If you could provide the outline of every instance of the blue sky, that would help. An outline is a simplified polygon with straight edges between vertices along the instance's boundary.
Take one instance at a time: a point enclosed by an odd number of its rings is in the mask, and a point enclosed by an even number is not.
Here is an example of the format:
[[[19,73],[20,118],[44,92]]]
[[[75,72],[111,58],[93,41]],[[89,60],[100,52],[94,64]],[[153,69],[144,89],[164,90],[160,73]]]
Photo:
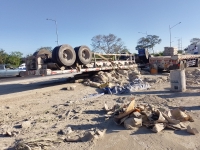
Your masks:
[[[56,32],[55,23],[52,21],[47,21],[46,18],[57,20],[58,34],[58,38],[59,44],[68,44],[74,47],[82,45],[86,45],[90,47],[92,37],[99,34],[107,35],[111,33],[122,39],[125,45],[132,52],[136,52],[135,47],[139,38],[140,38],[146,35],[137,32],[145,33],[146,32],[151,35],[158,35],[162,40],[161,44],[154,47],[155,51],[161,51],[170,44],[169,28],[181,21],[181,23],[171,29],[172,37],[172,46],[178,47],[178,42],[176,37],[182,37],[182,47],[186,47],[190,43],[190,39],[196,37],[200,38],[200,25],[199,12],[200,0],[0,0],[0,49],[4,49],[6,52],[19,51],[25,55],[33,53],[39,48],[49,46],[53,48],[57,45],[56,40]]]

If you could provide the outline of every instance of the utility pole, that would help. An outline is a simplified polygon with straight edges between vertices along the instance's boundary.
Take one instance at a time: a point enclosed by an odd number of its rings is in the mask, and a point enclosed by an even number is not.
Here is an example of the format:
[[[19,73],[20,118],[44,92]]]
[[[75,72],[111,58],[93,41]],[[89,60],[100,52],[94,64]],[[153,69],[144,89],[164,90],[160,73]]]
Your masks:
[[[171,28],[169,24],[169,27],[170,39],[170,48],[171,46],[171,29],[181,23],[181,22],[178,23],[173,26]]]
[[[57,21],[52,19],[48,19],[48,18],[45,20],[49,20],[55,22],[56,30],[57,41],[54,41],[58,43],[56,44],[59,45],[58,42],[58,36],[57,25]]]

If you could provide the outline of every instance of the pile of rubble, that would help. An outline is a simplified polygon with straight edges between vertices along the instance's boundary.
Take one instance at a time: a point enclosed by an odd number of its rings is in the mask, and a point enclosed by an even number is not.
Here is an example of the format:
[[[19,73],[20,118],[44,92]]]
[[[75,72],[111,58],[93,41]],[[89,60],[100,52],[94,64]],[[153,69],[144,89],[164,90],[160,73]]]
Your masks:
[[[110,108],[108,106],[106,102],[104,108],[108,114],[104,115],[109,118],[113,117],[115,122],[118,126],[119,125],[123,124],[126,129],[134,129],[138,127],[145,126],[155,132],[159,132],[166,128],[177,130],[187,129],[188,132],[192,134],[197,134],[198,132],[195,128],[191,128],[191,126],[189,126],[189,122],[193,122],[194,121],[192,117],[183,110],[183,108],[177,108],[170,110],[163,109],[161,108],[157,108],[152,105],[146,104],[141,104],[137,105],[136,106],[134,97],[130,97],[132,98],[129,98],[129,103],[117,104]]]
[[[199,86],[200,82],[200,69],[196,69],[193,71],[187,71],[189,70],[185,71],[186,79],[186,84],[189,85],[194,84],[198,84]]]
[[[87,79],[84,83],[85,85],[98,88],[104,89],[106,94],[117,94],[128,93],[134,91],[151,88],[149,87],[151,86],[147,83],[142,81],[142,77],[139,69],[137,68],[133,68],[135,69],[123,70],[114,70],[110,72],[105,72],[101,71],[99,72],[90,79]],[[155,82],[157,82],[156,80]]]

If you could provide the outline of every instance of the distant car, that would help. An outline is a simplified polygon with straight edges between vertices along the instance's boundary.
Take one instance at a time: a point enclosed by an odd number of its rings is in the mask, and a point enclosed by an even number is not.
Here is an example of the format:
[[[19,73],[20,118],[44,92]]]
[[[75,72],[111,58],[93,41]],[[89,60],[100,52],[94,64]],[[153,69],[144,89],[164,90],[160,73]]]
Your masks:
[[[18,68],[16,68],[16,69],[10,65],[6,64],[0,64],[0,77],[9,77],[16,76],[20,77],[24,76],[24,71],[26,71]]]
[[[17,68],[21,70],[26,70],[26,67],[25,63],[23,63]]]

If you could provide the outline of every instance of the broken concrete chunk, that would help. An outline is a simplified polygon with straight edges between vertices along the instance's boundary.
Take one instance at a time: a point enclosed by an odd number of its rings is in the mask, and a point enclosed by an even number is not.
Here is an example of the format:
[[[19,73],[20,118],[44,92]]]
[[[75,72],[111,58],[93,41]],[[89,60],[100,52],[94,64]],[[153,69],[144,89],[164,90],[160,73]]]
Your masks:
[[[187,126],[191,123],[188,121],[184,121],[186,122],[181,122],[179,123],[182,128],[187,128]]]
[[[63,88],[63,90],[71,90],[71,91],[75,90],[76,85],[75,87],[75,85],[71,86],[67,86],[66,88]]]
[[[124,121],[124,126],[125,128],[130,130],[133,129],[134,129],[133,124],[133,118],[129,118]]]
[[[31,126],[31,122],[29,121],[24,121],[23,123],[22,121],[21,127],[24,128],[24,129],[32,127]]]
[[[175,109],[174,109],[170,111],[172,116],[172,118],[176,119],[177,120],[184,121],[188,121],[190,117],[184,112],[182,111],[178,108],[177,108]]]
[[[124,113],[118,114],[120,115],[115,116],[115,118],[120,119],[128,115],[134,111],[135,102],[134,98],[130,103],[126,109]]]
[[[159,110],[157,110],[157,112],[159,116],[158,120],[155,122],[162,123],[167,123],[168,122]]]
[[[93,87],[100,88],[98,87],[102,84],[99,83],[90,81],[89,84],[92,88]]]
[[[171,118],[173,116],[169,115],[172,113],[168,113],[168,115],[163,113],[162,114],[164,118],[165,116],[165,118],[169,123],[174,124],[179,124],[180,122],[180,120],[178,120]],[[169,110],[169,112],[170,112],[170,111]]]
[[[121,119],[119,124],[122,124],[125,120],[129,118],[129,116],[127,116]]]
[[[137,111],[132,113],[134,117],[139,118],[141,117],[141,114]]]
[[[134,126],[138,127],[142,126],[142,119],[136,118],[134,118]]]
[[[187,132],[188,132],[194,135],[198,134],[199,132],[196,128],[192,128],[192,127],[188,125],[187,128]]]
[[[157,125],[156,123],[152,129],[152,131],[157,133],[158,132],[162,131],[166,126],[165,124],[161,123],[157,123]]]
[[[71,128],[72,127],[68,127],[65,129],[61,129],[58,133],[58,134],[67,135],[73,132]]]
[[[83,137],[81,137],[81,141],[83,142],[92,141],[94,138],[94,134],[93,134],[89,131],[87,131],[85,132]]]
[[[106,131],[106,129],[105,129],[102,131],[98,130],[94,133],[98,136],[100,137],[98,138],[102,138],[104,135]]]
[[[137,119],[139,118],[130,117],[132,118],[127,118],[124,122],[124,127],[127,129],[134,129],[134,127],[138,127],[142,126],[142,119]]]
[[[74,136],[76,137],[68,137],[64,139],[64,142],[81,142],[81,138],[78,136]]]

